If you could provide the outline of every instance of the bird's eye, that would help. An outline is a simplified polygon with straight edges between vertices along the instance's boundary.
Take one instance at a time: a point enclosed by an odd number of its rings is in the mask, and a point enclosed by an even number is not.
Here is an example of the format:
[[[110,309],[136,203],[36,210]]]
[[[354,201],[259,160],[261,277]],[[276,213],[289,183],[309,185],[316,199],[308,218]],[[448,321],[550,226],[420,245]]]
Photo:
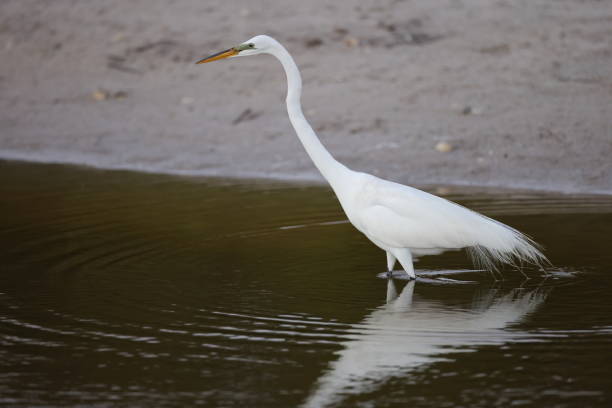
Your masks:
[[[250,43],[247,45],[251,48],[255,48],[255,44],[254,43]]]

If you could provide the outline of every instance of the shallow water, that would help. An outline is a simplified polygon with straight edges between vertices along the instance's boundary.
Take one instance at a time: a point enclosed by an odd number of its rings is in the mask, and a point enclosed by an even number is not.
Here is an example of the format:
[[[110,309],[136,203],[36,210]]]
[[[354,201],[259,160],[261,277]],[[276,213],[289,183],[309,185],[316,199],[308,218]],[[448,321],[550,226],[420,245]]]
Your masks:
[[[612,317],[612,238],[612,198],[563,196],[501,192],[452,194],[448,197],[519,228],[541,242],[554,265],[546,279],[539,270],[526,269],[533,279],[523,282],[519,274],[506,269],[504,282],[493,282],[489,273],[459,271],[472,267],[462,251],[422,258],[415,266],[425,279],[409,283],[376,278],[385,268],[385,255],[348,225],[332,194],[327,188],[273,183],[208,180],[55,166],[0,162],[0,404],[5,406],[256,407],[374,407],[611,406]]]

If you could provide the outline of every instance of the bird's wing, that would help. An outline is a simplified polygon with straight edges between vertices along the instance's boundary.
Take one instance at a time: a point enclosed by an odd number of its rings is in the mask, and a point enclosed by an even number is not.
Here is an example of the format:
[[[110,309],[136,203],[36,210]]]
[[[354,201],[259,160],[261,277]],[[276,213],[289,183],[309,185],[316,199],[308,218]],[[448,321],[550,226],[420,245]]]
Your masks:
[[[443,223],[443,217],[431,217],[416,213],[412,216],[401,215],[385,205],[373,205],[362,212],[361,218],[364,232],[369,236],[390,247],[423,249],[430,248],[460,248],[474,244],[461,234],[458,229],[450,227],[450,223]]]
[[[373,177],[364,184],[360,193],[362,205],[359,214],[359,219],[365,234],[391,247],[426,248],[460,248],[479,244],[479,228],[483,229],[483,225],[492,223],[503,225],[488,218],[442,198],[430,194],[410,187]]]

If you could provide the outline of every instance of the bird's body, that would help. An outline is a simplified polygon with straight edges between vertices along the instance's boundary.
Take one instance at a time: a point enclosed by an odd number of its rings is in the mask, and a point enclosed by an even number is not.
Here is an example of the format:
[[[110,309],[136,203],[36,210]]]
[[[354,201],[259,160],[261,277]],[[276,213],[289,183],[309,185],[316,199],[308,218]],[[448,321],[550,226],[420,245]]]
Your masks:
[[[411,279],[415,277],[412,256],[438,253],[446,249],[470,248],[477,261],[487,266],[499,261],[511,263],[516,260],[538,263],[547,260],[529,238],[512,228],[447,200],[414,188],[382,179],[366,173],[353,171],[334,159],[322,144],[302,113],[300,100],[302,83],[299,71],[292,57],[280,43],[268,36],[257,36],[243,44],[199,61],[203,63],[227,57],[267,53],[276,57],[282,64],[287,76],[288,88],[286,102],[290,120],[299,138],[308,154],[325,179],[329,182],[350,222],[372,242],[387,253],[387,268],[391,271],[397,259]]]
[[[392,270],[396,258],[410,277],[414,277],[412,256],[435,254],[448,249],[473,248],[479,262],[486,264],[492,259],[510,262],[515,258],[537,261],[541,254],[533,245],[530,240],[517,231],[503,224],[447,200],[414,188],[382,179],[365,173],[355,172],[348,169],[338,185],[332,186],[350,222],[377,246],[387,252],[388,270]]]

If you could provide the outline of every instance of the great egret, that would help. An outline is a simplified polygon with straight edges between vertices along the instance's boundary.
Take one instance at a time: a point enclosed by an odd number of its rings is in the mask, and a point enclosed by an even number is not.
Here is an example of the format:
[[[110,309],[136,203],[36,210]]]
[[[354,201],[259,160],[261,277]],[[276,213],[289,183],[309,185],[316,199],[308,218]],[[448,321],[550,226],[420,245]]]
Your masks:
[[[275,56],[281,63],[286,73],[288,85],[286,102],[289,118],[304,148],[325,179],[329,182],[350,222],[377,246],[385,251],[387,256],[387,267],[390,275],[397,259],[411,280],[416,278],[413,265],[413,255],[438,253],[446,249],[468,248],[475,261],[493,271],[496,262],[512,263],[522,261],[540,264],[547,261],[532,240],[515,229],[452,202],[417,189],[382,179],[366,173],[353,171],[336,160],[324,147],[303,115],[300,102],[302,83],[298,68],[288,51],[277,40],[265,35],[258,35],[244,43],[199,60],[196,64],[201,64],[232,57],[268,54]]]

